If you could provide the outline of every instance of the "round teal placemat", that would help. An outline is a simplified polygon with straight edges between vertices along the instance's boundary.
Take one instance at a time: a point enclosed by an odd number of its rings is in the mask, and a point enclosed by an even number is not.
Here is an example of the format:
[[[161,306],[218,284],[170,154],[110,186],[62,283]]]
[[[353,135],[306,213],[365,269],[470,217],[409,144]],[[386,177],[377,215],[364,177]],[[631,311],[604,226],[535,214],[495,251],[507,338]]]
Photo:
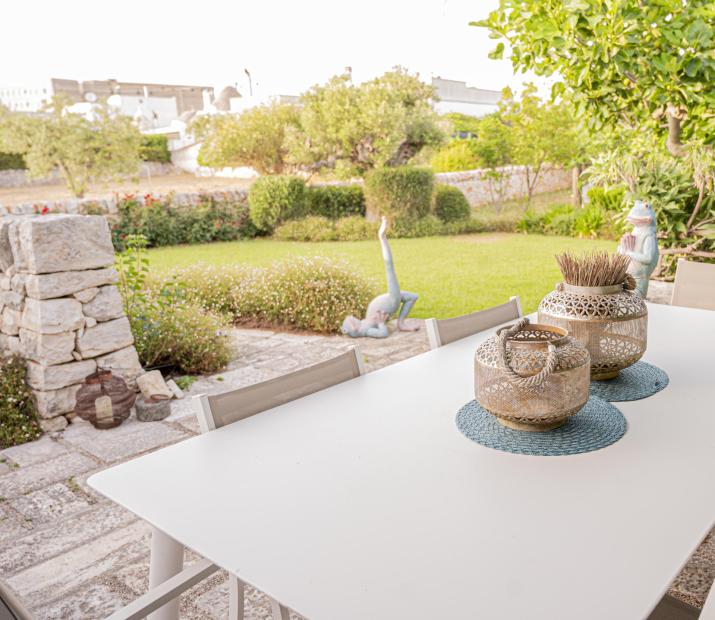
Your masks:
[[[588,452],[603,448],[616,442],[624,435],[627,429],[627,423],[622,413],[613,404],[592,395],[585,406],[576,414],[570,417],[563,426],[544,432],[533,432],[510,429],[499,423],[496,418],[474,400],[469,402],[460,409],[456,417],[457,427],[467,438],[489,448],[517,454],[548,456],[570,455]]]
[[[639,361],[631,366],[619,372],[618,376],[614,379],[601,381],[592,381],[590,387],[590,394],[611,402],[639,400],[650,396],[664,389],[669,384],[669,376],[661,369],[644,361]]]

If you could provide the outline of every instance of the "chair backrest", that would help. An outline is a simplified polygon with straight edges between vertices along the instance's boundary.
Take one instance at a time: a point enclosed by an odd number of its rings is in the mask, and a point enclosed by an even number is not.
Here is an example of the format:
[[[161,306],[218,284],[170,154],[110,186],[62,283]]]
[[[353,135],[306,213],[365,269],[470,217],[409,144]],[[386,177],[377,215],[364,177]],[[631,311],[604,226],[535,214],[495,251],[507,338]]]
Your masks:
[[[699,620],[715,620],[715,586],[711,586],[710,591],[706,599],[703,607],[700,613]]]
[[[34,618],[8,586],[4,582],[0,581],[0,620],[32,620]]]
[[[215,395],[198,395],[194,397],[200,430],[204,433],[251,416],[364,374],[362,355],[355,346],[346,352],[328,360],[282,376],[239,389]]]
[[[431,350],[445,345],[522,316],[522,311],[519,296],[512,296],[508,302],[500,305],[454,318],[439,320],[431,318],[426,321],[426,327]]]
[[[680,259],[677,264],[674,286],[671,301],[672,305],[684,306],[704,309],[715,310],[715,265],[684,260]]]

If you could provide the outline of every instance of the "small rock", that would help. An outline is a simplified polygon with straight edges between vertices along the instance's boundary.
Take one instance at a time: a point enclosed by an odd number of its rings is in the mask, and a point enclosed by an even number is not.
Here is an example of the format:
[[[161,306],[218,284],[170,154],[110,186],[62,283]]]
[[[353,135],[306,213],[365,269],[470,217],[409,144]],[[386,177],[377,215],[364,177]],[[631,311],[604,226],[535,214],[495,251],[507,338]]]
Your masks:
[[[166,384],[173,394],[175,398],[180,399],[184,398],[184,393],[181,389],[172,378],[171,380],[166,381]]]
[[[140,395],[135,402],[135,407],[137,420],[144,422],[159,421],[164,419],[169,416],[171,410],[170,401],[167,399],[153,400],[155,399],[147,399]]]
[[[85,327],[89,328],[93,327],[97,324],[97,320],[95,318],[89,317],[85,317]]]
[[[78,361],[82,360],[82,357],[80,353],[75,350],[73,350],[72,353],[74,360]]]
[[[48,419],[43,419],[39,420],[39,424],[41,428],[44,432],[58,432],[63,430],[67,427],[68,423],[67,419],[63,416],[59,416],[54,418]]]
[[[159,370],[154,370],[137,377],[137,384],[144,397],[147,399],[154,397],[158,397],[167,399],[171,399],[174,395],[172,391],[168,386]]]
[[[92,301],[83,305],[83,312],[85,316],[93,318],[100,322],[107,321],[121,317],[124,313],[122,298],[116,286],[104,286],[94,298]]]

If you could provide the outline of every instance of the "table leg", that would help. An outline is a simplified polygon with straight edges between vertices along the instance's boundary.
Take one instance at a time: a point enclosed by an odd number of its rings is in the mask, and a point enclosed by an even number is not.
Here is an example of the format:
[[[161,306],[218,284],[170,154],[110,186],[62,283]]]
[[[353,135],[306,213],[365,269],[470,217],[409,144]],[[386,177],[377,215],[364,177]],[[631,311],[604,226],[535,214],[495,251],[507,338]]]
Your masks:
[[[183,546],[157,528],[152,527],[151,554],[149,577],[149,589],[154,588],[180,572],[183,567],[183,560],[184,550]],[[179,598],[177,597],[160,608],[149,616],[149,620],[179,620]]]

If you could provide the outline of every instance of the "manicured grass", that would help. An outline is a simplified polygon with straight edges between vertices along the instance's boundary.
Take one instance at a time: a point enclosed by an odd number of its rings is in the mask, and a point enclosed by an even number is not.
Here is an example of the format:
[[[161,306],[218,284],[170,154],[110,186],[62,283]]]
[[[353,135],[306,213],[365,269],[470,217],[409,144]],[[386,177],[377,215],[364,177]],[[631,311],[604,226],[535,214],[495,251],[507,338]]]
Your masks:
[[[394,239],[390,241],[400,284],[403,289],[418,293],[420,297],[411,316],[447,318],[502,303],[512,295],[520,295],[525,313],[535,310],[542,297],[561,279],[553,254],[566,250],[585,251],[595,249],[615,250],[616,242],[505,233],[484,233],[473,235],[411,239]],[[321,256],[343,259],[360,272],[378,282],[381,288],[385,286],[384,268],[378,241],[308,243],[275,241],[268,239],[152,249],[149,256],[152,271],[165,271],[175,267],[185,267],[196,263],[221,264],[239,263],[261,266],[290,255]]]

